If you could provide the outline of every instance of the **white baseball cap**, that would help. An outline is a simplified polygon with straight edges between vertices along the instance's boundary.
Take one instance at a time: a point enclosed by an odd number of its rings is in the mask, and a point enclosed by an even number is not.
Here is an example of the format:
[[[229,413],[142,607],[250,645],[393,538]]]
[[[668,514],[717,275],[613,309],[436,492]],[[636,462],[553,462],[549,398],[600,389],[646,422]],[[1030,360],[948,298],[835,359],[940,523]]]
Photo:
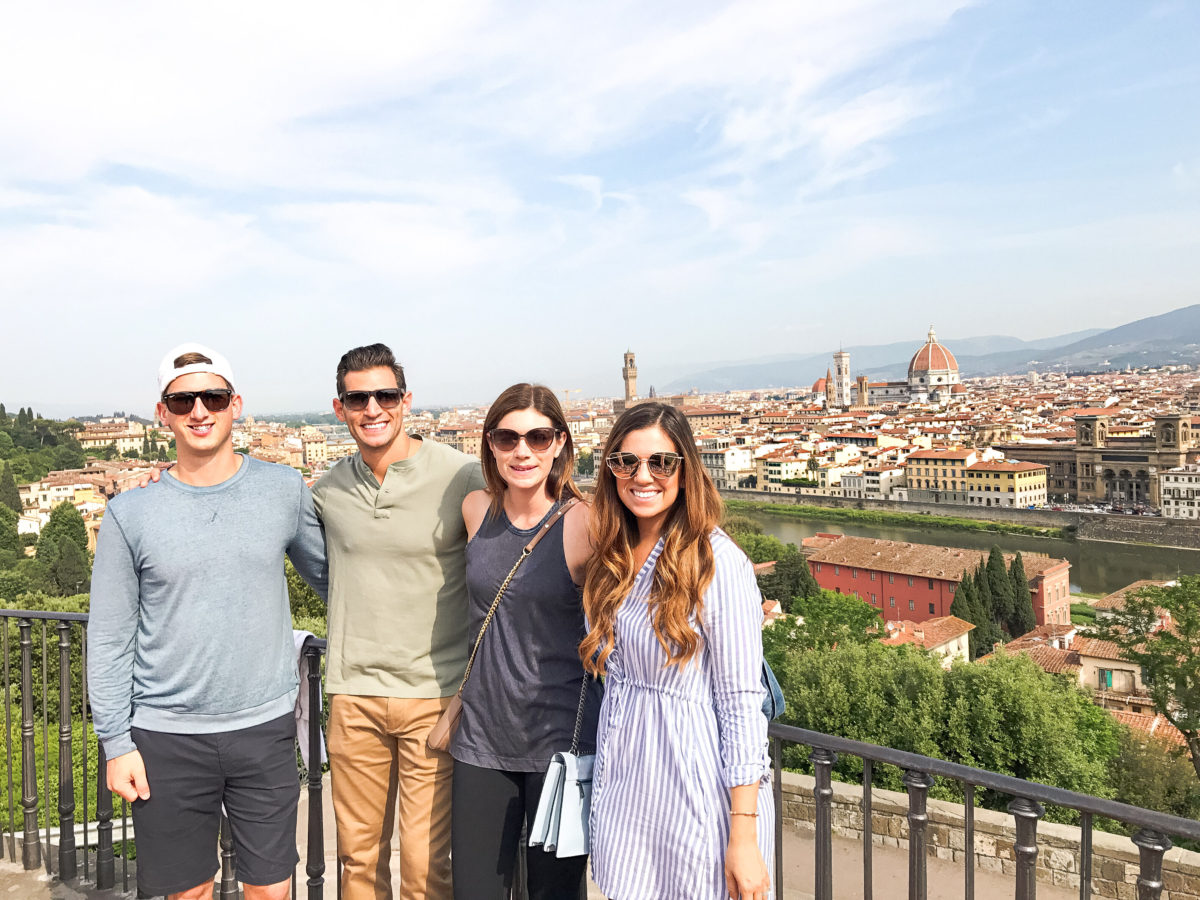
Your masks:
[[[225,379],[232,389],[236,390],[232,367],[226,358],[207,346],[194,342],[188,342],[175,347],[165,355],[160,364],[157,376],[160,397],[172,381],[184,375],[196,373],[210,373]],[[200,354],[212,361],[207,363],[201,362],[192,363],[179,368],[175,368],[174,361],[179,357],[190,353]]]

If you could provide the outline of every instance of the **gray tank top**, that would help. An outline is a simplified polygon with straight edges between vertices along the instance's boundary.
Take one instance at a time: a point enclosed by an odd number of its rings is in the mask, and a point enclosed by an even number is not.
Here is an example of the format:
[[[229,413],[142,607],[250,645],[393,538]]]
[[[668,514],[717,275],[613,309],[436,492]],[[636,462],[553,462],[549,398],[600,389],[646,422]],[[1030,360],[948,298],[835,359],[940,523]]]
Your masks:
[[[518,772],[544,772],[553,754],[570,749],[584,672],[576,649],[585,633],[580,590],[572,581],[563,550],[563,524],[559,522],[544,536],[514,576],[481,643],[462,697],[463,715],[450,749],[455,759],[480,767]],[[466,574],[470,600],[468,634],[473,642],[503,580],[532,536],[559,506],[558,502],[533,529],[515,529],[504,512],[488,515],[466,548]],[[579,752],[593,752],[601,693],[600,685],[593,679],[588,689]]]

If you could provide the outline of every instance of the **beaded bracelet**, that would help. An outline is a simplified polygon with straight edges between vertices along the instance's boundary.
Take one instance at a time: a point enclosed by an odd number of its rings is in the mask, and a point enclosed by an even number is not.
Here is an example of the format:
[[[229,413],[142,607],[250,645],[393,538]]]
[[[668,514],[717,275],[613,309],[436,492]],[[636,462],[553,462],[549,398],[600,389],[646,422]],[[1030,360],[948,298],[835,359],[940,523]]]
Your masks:
[[[737,816],[758,817],[758,812],[746,812],[732,811],[731,809],[730,814],[732,816]]]

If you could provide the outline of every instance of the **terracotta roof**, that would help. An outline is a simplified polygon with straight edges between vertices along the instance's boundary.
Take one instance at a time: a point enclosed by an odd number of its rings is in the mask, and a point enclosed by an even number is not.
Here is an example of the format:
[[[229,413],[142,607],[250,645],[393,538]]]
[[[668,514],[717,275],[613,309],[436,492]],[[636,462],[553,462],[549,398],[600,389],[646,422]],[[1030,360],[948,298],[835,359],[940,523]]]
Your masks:
[[[975,550],[848,536],[844,536],[831,540],[819,535],[818,539],[806,538],[803,542],[805,549],[815,548],[809,557],[810,561],[844,565],[913,576],[938,578],[957,582],[987,560],[988,554]],[[1038,554],[1023,554],[1023,563],[1027,577],[1031,580],[1061,565],[1069,565],[1069,561]],[[1014,554],[1004,554],[1006,565],[1014,558]]]
[[[970,449],[946,448],[944,449],[938,449],[920,450],[909,454],[909,459],[957,459],[964,460],[972,456],[977,454],[978,450]]]
[[[1095,638],[1083,637],[1076,637],[1072,644],[1072,648],[1082,656],[1088,656],[1105,659],[1126,661],[1116,644]]]
[[[1109,709],[1110,714],[1120,722],[1135,730],[1168,744],[1186,747],[1186,740],[1183,735],[1160,714],[1151,714],[1138,713]]]
[[[880,642],[890,646],[897,646],[907,644],[916,644],[928,650],[932,650],[960,637],[977,627],[971,623],[951,615],[929,619],[919,623],[905,620],[895,623],[889,622],[886,627],[889,635]]]
[[[1135,582],[1107,595],[1092,605],[1094,609],[1106,610],[1122,608],[1127,594],[1138,589],[1149,586],[1166,586],[1169,581],[1143,579]]]
[[[953,354],[937,341],[934,331],[931,327],[926,343],[914,355],[911,360],[908,369],[910,377],[915,373],[929,371],[940,371],[944,370],[957,371],[959,367]]]
[[[1017,640],[1003,646],[1003,651],[1010,655],[1027,654],[1033,662],[1045,671],[1052,674],[1065,673],[1076,673],[1082,668],[1079,654],[1073,650],[1065,650],[1056,648],[1047,644],[1029,644],[1017,646]]]

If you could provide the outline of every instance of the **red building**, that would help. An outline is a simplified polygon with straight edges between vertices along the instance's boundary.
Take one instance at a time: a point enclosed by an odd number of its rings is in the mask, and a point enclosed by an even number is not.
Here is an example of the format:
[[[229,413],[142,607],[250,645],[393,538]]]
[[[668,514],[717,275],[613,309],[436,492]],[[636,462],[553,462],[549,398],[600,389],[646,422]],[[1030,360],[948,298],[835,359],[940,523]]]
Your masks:
[[[948,615],[961,579],[987,561],[987,554],[972,550],[831,534],[820,534],[804,541],[810,569],[821,588],[855,595],[877,608],[886,621],[910,620],[916,622]],[[1037,624],[1058,623],[1067,624],[1070,620],[1069,560],[1031,553],[1022,555]],[[1006,565],[1010,565],[1015,554],[1004,554]]]

